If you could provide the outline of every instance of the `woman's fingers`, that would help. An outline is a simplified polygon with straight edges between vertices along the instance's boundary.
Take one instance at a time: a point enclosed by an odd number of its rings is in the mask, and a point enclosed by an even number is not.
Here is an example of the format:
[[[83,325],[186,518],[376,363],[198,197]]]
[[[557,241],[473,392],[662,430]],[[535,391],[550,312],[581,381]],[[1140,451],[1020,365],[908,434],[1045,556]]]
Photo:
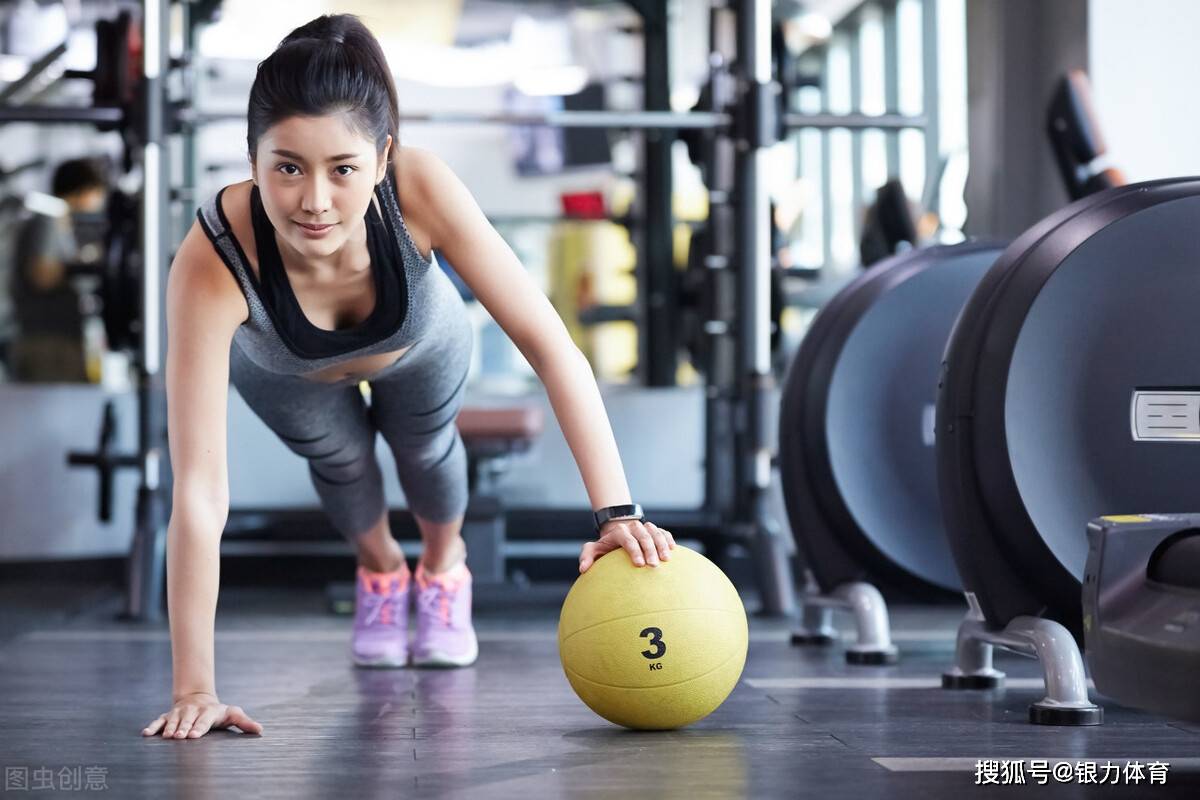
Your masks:
[[[187,738],[199,738],[209,731],[218,718],[217,709],[209,707],[199,714],[187,735]]]
[[[633,529],[632,535],[636,541],[638,546],[645,561],[650,567],[657,567],[659,563],[658,549],[655,542],[654,538],[645,524],[640,522],[636,522],[632,525]]]
[[[658,566],[660,562],[671,560],[670,550],[676,546],[672,533],[647,522],[643,523],[635,520],[612,523],[599,540],[585,543],[582,548],[580,558],[580,573],[585,573],[599,557],[612,550],[620,548],[626,551],[634,565],[638,567],[645,565]]]
[[[646,522],[645,525],[649,530],[654,539],[659,555],[662,560],[670,560],[670,551],[674,546],[674,542],[673,537],[670,532],[657,526],[651,522]]]
[[[183,715],[174,735],[175,738],[185,738],[190,731],[199,715],[199,709],[194,706],[187,706],[184,715]]]
[[[580,573],[586,572],[599,557],[612,550],[618,548],[618,545],[606,540],[592,541],[585,543],[582,549],[580,559]]]
[[[263,731],[263,726],[254,720],[239,706],[229,706],[225,719],[225,723],[235,725],[244,732],[250,734],[259,734]]]
[[[611,532],[611,534],[617,541],[620,547],[626,551],[635,566],[639,567],[644,565],[645,561],[642,551],[642,545],[635,536],[629,531],[628,526],[621,524],[619,529]]]
[[[147,736],[154,735],[161,727],[163,738],[198,738],[213,730],[236,726],[245,733],[260,734],[264,727],[254,720],[239,706],[227,706],[217,703],[204,703],[202,704],[186,704],[175,707],[169,712],[161,715],[143,729],[143,735]]]

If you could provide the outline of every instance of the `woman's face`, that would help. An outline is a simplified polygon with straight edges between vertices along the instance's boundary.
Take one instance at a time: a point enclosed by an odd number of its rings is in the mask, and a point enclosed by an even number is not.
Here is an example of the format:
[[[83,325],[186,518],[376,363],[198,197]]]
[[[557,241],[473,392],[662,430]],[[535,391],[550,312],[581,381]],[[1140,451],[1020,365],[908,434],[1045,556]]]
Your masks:
[[[328,256],[338,251],[359,227],[372,200],[374,187],[385,175],[387,149],[378,155],[374,142],[349,126],[347,117],[341,114],[316,117],[292,117],[275,124],[260,137],[252,167],[254,179],[259,188],[263,207],[278,235],[300,253],[312,257]]]

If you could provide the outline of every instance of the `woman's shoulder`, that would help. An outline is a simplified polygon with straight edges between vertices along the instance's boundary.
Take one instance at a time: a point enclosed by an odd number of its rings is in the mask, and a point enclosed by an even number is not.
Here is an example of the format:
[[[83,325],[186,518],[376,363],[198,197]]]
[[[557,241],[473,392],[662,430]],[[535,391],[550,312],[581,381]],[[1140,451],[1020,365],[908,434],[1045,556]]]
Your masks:
[[[212,240],[213,232],[203,217],[196,220],[176,252],[171,271],[176,274],[176,281],[184,283],[196,290],[193,294],[207,302],[234,305],[241,321],[248,317],[248,306],[234,268],[227,263]],[[221,223],[228,226],[240,244],[249,226],[249,194],[252,181],[248,180],[224,187],[211,197],[221,217]]]
[[[173,285],[182,296],[190,298],[193,303],[209,310],[219,307],[229,309],[239,323],[248,318],[249,308],[237,276],[220,255],[197,219],[174,254],[168,278],[169,293]]]
[[[242,182],[227,185],[214,194],[210,201],[215,208],[217,220],[211,210],[200,214],[203,219],[207,216],[205,223],[210,230],[213,225],[219,224],[221,228],[232,234],[233,239],[240,245],[252,270],[256,270],[257,265],[254,256],[254,245],[253,226],[250,209],[250,198],[253,181],[247,180]]]
[[[419,202],[425,196],[432,192],[436,192],[442,182],[452,175],[449,168],[442,159],[430,150],[412,146],[400,146],[393,161],[394,170],[393,177],[402,201],[406,198]]]
[[[227,185],[218,191],[215,196],[220,210],[229,225],[234,228],[234,235],[238,234],[239,222],[249,223],[250,211],[250,196],[253,180],[248,179],[244,181]]]
[[[410,146],[400,146],[393,161],[393,178],[398,202],[407,228],[420,253],[429,253],[432,247],[431,231],[435,222],[431,215],[436,213],[434,200],[444,179],[443,174],[448,168],[440,158],[430,151]]]

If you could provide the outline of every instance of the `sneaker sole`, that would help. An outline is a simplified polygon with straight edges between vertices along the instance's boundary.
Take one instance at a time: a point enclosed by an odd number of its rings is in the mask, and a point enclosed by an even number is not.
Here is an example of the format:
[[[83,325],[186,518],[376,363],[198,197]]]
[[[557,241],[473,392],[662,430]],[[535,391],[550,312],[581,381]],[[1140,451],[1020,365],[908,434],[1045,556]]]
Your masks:
[[[352,659],[355,666],[370,669],[374,668],[381,669],[395,669],[407,666],[408,658],[398,659],[386,656],[373,659],[369,659],[353,656]]]
[[[461,656],[450,656],[438,651],[433,651],[422,657],[413,656],[413,665],[419,667],[446,668],[471,666],[477,659],[478,653],[477,641],[472,643],[472,647],[468,653]]]

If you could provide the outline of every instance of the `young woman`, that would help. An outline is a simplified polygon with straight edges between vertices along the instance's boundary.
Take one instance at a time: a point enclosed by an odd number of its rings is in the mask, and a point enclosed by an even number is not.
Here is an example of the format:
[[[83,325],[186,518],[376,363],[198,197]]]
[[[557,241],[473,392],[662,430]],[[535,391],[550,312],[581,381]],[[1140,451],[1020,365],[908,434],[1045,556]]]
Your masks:
[[[440,250],[523,353],[542,381],[597,513],[598,539],[582,545],[580,572],[605,553],[623,547],[638,566],[669,559],[674,537],[642,518],[632,499],[593,373],[554,310],[454,174],[431,153],[398,146],[397,94],[379,43],[355,16],[322,16],[293,31],[259,67],[249,98],[247,140],[252,179],[226,188],[202,206],[172,265],[167,286],[168,350],[166,373],[174,496],[168,535],[168,594],[173,663],[173,706],[143,730],[143,735],[193,739],[217,727],[260,733],[262,725],[215,695],[214,620],[218,586],[219,541],[227,516],[226,407],[229,382],[290,449],[305,458],[323,510],[358,552],[357,601],[351,652],[357,665],[399,667],[408,662],[407,611],[411,586],[418,620],[411,660],[416,666],[465,666],[476,660],[477,644],[471,621],[471,581],[460,531],[467,500],[466,458],[455,421],[464,393],[472,336],[461,299],[432,256]],[[378,431],[394,453],[400,480],[424,543],[413,579],[388,524],[374,443]],[[372,386],[368,407],[357,385],[364,379]]]

